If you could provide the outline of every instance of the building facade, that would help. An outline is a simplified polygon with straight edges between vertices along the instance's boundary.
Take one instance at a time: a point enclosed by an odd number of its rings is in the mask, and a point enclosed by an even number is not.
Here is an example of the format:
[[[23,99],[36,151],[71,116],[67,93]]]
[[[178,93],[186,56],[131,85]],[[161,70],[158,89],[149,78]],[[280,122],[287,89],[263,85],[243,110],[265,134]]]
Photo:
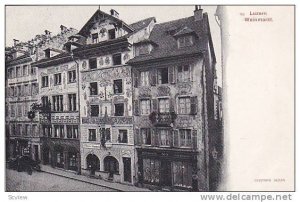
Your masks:
[[[185,190],[206,191],[210,190],[210,178],[209,165],[211,158],[211,139],[215,130],[213,107],[214,109],[213,91],[215,67],[215,56],[209,28],[207,13],[203,14],[201,8],[195,7],[194,16],[186,18],[155,25],[148,40],[135,44],[136,57],[128,62],[132,67],[134,82],[133,96],[134,114],[134,127],[138,160],[139,182],[148,187],[159,188],[167,190]]]
[[[157,24],[154,16],[128,25],[119,18],[119,13],[112,9],[110,14],[97,10],[79,32],[61,27],[62,33],[53,46],[50,36],[38,50],[34,57],[21,57],[17,60],[8,60],[7,83],[8,96],[6,100],[8,115],[6,120],[9,134],[7,140],[10,144],[9,151],[14,155],[18,151],[28,147],[35,159],[41,159],[44,164],[111,181],[147,187],[155,190],[188,191],[203,191],[216,190],[219,179],[222,156],[222,111],[220,110],[222,102],[221,90],[216,84],[216,59],[207,14],[197,5],[192,16],[168,22]],[[36,103],[42,109],[32,121],[27,118],[27,112],[33,108],[20,109],[26,117],[22,117],[18,107],[28,106]],[[28,130],[35,131],[27,138]]]
[[[61,33],[53,36],[51,34],[48,30],[45,30],[45,34],[37,35],[32,39],[27,42],[20,42],[16,39],[13,47],[6,51],[6,98],[7,110],[6,116],[7,150],[9,157],[15,157],[19,155],[28,155],[37,160],[41,160],[40,128],[39,113],[35,113],[35,117],[30,119],[28,116],[28,112],[32,110],[33,105],[39,102],[39,85],[37,67],[31,65],[31,64],[44,58],[45,54],[44,50],[50,48],[55,48],[60,49],[70,35],[77,31],[72,28],[66,28],[65,26],[61,26]]]
[[[79,63],[81,78],[80,88],[81,104],[81,151],[82,159],[81,163],[82,173],[91,175],[116,182],[134,184],[136,181],[136,155],[134,143],[132,104],[132,82],[131,67],[126,64],[129,59],[133,58],[133,52],[132,45],[133,41],[139,41],[149,36],[151,27],[156,19],[152,18],[147,19],[128,25],[119,19],[118,14],[115,10],[112,10],[110,15],[98,10],[91,18],[81,30],[79,34],[86,37],[86,45],[74,50],[74,55],[80,59]]]

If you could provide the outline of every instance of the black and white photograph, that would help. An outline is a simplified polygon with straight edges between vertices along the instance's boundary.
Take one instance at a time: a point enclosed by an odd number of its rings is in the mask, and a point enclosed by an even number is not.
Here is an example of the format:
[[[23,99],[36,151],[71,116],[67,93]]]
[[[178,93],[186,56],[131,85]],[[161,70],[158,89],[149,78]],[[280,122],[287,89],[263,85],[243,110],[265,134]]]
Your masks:
[[[99,200],[113,200],[103,197],[111,192],[132,192],[132,202],[158,200],[154,195],[175,192],[169,200],[190,200],[292,200],[290,192],[296,192],[295,79],[295,57],[296,5],[209,5],[198,2],[191,4],[107,4],[100,2],[89,4],[77,4],[3,4],[4,15],[3,72],[3,122],[1,126],[3,143],[3,190],[8,200],[29,200],[28,196],[44,195],[44,201],[62,200],[58,194],[64,194],[70,201]],[[251,192],[233,199],[236,192]],[[258,198],[252,198],[252,192],[259,192]],[[263,192],[274,192],[269,199]]]
[[[152,13],[134,16],[134,11],[145,8],[137,6],[122,6],[118,9],[113,6],[6,6],[8,37],[13,37],[5,48],[6,83],[6,191],[217,191],[221,178],[223,148],[222,115],[222,89],[221,72],[221,65],[217,65],[216,46],[220,52],[220,28],[213,17],[218,6],[203,7],[199,5],[178,7],[174,6],[149,6]],[[23,33],[14,28],[10,28],[9,22],[13,20],[16,13],[21,13],[22,19],[33,20],[43,12],[46,19],[55,14],[56,19],[43,21],[43,24],[35,25],[37,30],[45,29],[42,34],[28,29],[28,41],[21,40]],[[182,11],[181,15],[164,17],[158,12],[158,8],[175,12]],[[73,22],[80,11],[85,11],[85,23]],[[72,25],[60,24],[61,19],[73,21]],[[215,32],[214,37],[219,38],[214,41],[211,31],[211,23]],[[53,26],[56,21],[55,29],[45,28],[48,24]],[[27,11],[32,11],[38,14],[29,16]],[[25,183],[19,184],[21,179],[28,179]],[[157,19],[156,14],[165,21]],[[48,179],[46,185],[42,179]],[[20,28],[29,26],[25,23]],[[122,19],[131,18],[128,22]],[[216,40],[219,44],[214,46]],[[14,30],[18,32],[8,32]]]

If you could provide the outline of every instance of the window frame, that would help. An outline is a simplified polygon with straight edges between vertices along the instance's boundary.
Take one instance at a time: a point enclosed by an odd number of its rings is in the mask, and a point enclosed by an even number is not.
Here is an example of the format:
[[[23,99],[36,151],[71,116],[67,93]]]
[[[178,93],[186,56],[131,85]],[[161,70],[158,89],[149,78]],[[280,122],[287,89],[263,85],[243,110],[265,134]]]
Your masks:
[[[123,94],[123,79],[117,79],[113,81],[113,88],[114,94]],[[118,86],[118,84],[121,84],[121,90],[118,89],[119,92],[116,92],[116,86]]]
[[[88,141],[93,142],[97,141],[97,129],[88,129]],[[93,130],[93,135],[92,133]]]
[[[94,96],[98,95],[98,83],[96,82],[91,82],[90,85],[90,96]],[[91,90],[95,87],[94,91],[96,92],[92,93],[93,91]],[[95,85],[93,88],[92,85]]]
[[[41,88],[48,87],[49,87],[49,76],[48,75],[46,76],[42,76],[41,80],[42,78],[42,82],[40,83],[42,83]]]
[[[76,71],[77,70],[71,70],[69,71],[68,72],[68,83],[76,83],[77,79],[76,76],[77,78]]]
[[[62,83],[62,77],[61,73],[57,73],[55,74],[54,75],[54,86],[61,85]]]
[[[125,104],[123,103],[115,103],[114,106],[114,110],[115,108],[114,112],[114,116],[119,117],[124,117],[125,113]],[[118,115],[117,112],[117,105],[120,106],[122,105],[123,106],[123,110],[122,115]]]

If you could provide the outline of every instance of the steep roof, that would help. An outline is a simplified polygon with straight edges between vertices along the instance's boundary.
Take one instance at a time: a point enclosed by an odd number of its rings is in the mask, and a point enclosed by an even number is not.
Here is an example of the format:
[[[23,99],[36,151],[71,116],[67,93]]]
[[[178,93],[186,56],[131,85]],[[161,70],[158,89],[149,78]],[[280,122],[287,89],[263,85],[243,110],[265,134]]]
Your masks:
[[[190,17],[184,18],[176,20],[158,24],[155,25],[150,35],[149,40],[153,41],[154,43],[158,44],[150,54],[137,56],[129,61],[129,64],[158,59],[161,58],[173,57],[183,55],[187,55],[200,53],[204,50],[206,50],[206,45],[203,40],[206,32],[204,24],[204,20],[199,21],[195,21],[194,15]],[[197,37],[197,41],[193,46],[178,48],[176,39],[177,38],[173,36],[180,31],[184,32],[188,31],[189,32],[193,32]]]
[[[79,32],[79,34],[85,36],[87,31],[91,26],[95,22],[94,19],[99,19],[100,16],[104,16],[109,18],[114,21],[118,23],[121,23],[125,29],[126,27],[128,31],[131,32],[133,31],[131,27],[123,21],[120,19],[106,13],[98,9],[86,23],[81,29]]]
[[[132,27],[132,29],[136,31],[139,30],[140,30],[148,26],[153,19],[155,23],[156,22],[156,18],[154,17],[149,17],[151,18],[147,18],[133,23],[128,26]]]

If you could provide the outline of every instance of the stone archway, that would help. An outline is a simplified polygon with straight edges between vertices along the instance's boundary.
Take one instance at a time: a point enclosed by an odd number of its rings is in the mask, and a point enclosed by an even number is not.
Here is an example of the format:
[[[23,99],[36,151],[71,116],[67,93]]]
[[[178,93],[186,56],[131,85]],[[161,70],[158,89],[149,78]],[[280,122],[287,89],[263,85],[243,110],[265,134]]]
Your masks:
[[[100,161],[98,157],[94,154],[88,154],[86,158],[86,162],[87,168],[88,169],[91,171],[91,175],[95,175],[95,171],[100,170]]]
[[[106,156],[104,159],[104,171],[108,172],[111,176],[113,174],[118,174],[119,172],[119,163],[117,159],[115,157],[111,156]]]

